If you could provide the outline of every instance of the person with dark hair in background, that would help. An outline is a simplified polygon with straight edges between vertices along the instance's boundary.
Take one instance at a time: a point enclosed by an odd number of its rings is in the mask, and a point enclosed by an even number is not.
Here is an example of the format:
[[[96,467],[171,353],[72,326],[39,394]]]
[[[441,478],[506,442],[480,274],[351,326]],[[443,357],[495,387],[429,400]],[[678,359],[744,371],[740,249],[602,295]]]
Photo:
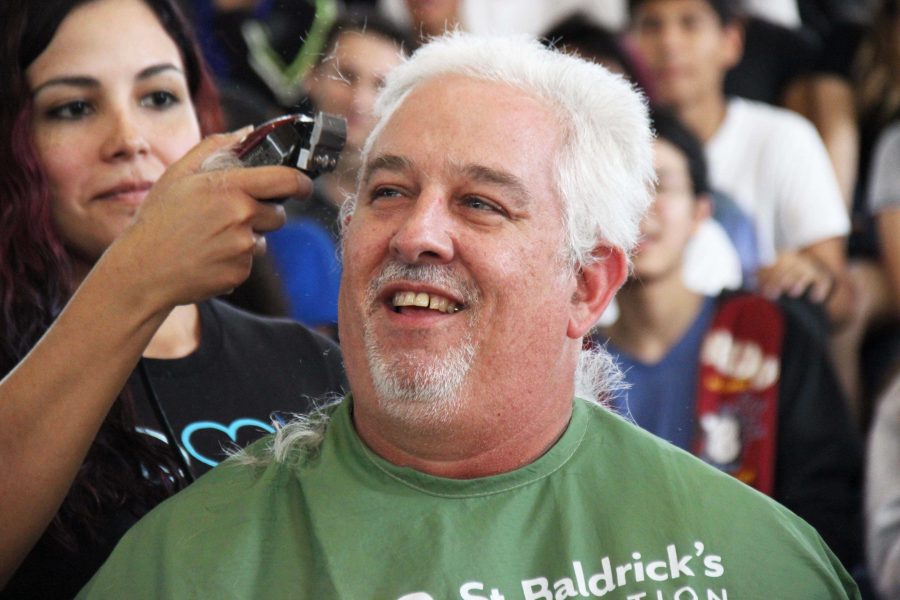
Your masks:
[[[715,294],[725,288],[734,289],[751,286],[759,265],[755,227],[749,216],[728,196],[717,190],[710,190],[713,220],[706,220],[696,235],[706,236],[706,243],[714,244],[715,252],[710,252],[708,246],[700,246],[707,253],[701,273],[688,272],[687,284],[694,290],[702,293]],[[627,40],[587,21],[583,16],[577,15],[556,26],[545,35],[548,43],[602,65],[616,73],[620,73],[640,87],[650,102],[654,103],[655,95],[651,76],[640,57],[631,47]]]
[[[688,289],[681,274],[685,250],[693,232],[710,211],[705,161],[701,144],[674,116],[664,111],[654,114],[655,160],[658,183],[654,205],[642,223],[642,240],[633,260],[633,273],[618,294],[620,314],[616,322],[593,335],[592,341],[606,346],[621,364],[631,387],[613,398],[614,409],[646,429],[778,500],[814,526],[850,571],[861,564],[861,448],[822,340],[792,300],[784,299],[777,304],[757,295],[743,292],[707,297]]]
[[[308,202],[300,203],[289,212],[289,216],[300,214],[313,216],[325,226],[336,241],[338,233],[337,212],[344,200],[354,192],[363,144],[374,126],[373,104],[389,71],[400,63],[413,47],[414,40],[389,22],[374,13],[357,10],[338,17],[326,36],[323,52],[303,82],[308,100],[314,109],[344,117],[347,122],[347,138],[338,168],[315,182],[313,197]],[[324,201],[328,206],[327,215],[319,216],[319,211],[327,212],[324,208],[308,209],[309,206],[320,206]]]
[[[374,124],[372,109],[375,97],[389,71],[401,62],[414,43],[413,39],[375,13],[357,10],[339,17],[325,36],[324,51],[303,81],[311,108],[344,117],[347,123],[347,139],[337,169],[316,180],[312,196],[308,200],[288,205],[288,223],[284,228],[268,236],[270,254],[290,304],[291,316],[327,335],[337,338],[337,297],[341,268],[337,258],[338,216],[340,205],[355,188],[362,147]]]
[[[119,538],[142,514],[224,458],[223,445],[244,444],[271,430],[272,411],[307,411],[310,398],[341,390],[343,378],[338,348],[295,323],[257,318],[208,298],[232,289],[246,277],[254,255],[264,251],[263,234],[284,224],[283,207],[257,199],[308,195],[310,179],[293,169],[278,166],[201,172],[200,166],[212,152],[237,144],[243,133],[200,137],[217,130],[219,118],[215,92],[185,22],[170,0],[10,0],[2,4],[2,71],[8,75],[0,92],[0,369],[0,557],[0,598],[64,598],[73,596],[101,564]]]
[[[862,429],[867,427],[874,411],[875,403],[889,379],[894,364],[900,357],[900,284],[892,283],[900,277],[898,262],[898,233],[900,222],[890,216],[896,209],[897,192],[894,175],[897,171],[897,124],[900,120],[900,41],[897,34],[900,23],[900,0],[882,0],[875,3],[871,23],[861,33],[850,71],[859,126],[858,174],[851,215],[852,227],[848,242],[850,273],[857,292],[857,309],[851,322],[835,339],[833,351],[845,387],[852,398]]]
[[[761,265],[756,274],[756,288],[769,297],[804,297],[824,307],[828,325],[839,326],[851,317],[854,298],[846,270],[845,241],[850,222],[827,153],[813,126],[798,115],[784,109],[724,95],[724,75],[741,57],[743,40],[737,0],[630,0],[631,34],[639,52],[653,74],[658,103],[673,109],[682,121],[704,144],[712,187],[729,195],[754,221]]]

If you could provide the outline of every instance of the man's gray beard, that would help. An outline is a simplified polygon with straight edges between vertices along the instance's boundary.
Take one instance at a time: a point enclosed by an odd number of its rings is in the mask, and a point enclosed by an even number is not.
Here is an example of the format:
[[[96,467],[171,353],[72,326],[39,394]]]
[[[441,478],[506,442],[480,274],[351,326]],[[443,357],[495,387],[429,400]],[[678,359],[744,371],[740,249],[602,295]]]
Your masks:
[[[379,348],[373,332],[367,323],[365,333],[366,350],[372,379],[381,408],[394,418],[410,422],[440,424],[448,422],[458,411],[465,382],[476,353],[474,344],[467,338],[457,346],[445,349],[440,355],[433,355],[423,358],[420,353],[396,352],[386,356]]]
[[[455,277],[446,268],[429,265],[408,265],[390,262],[370,286],[368,307],[374,312],[378,290],[390,280],[402,278],[407,280],[433,283],[457,290],[462,295],[467,308],[466,316],[469,321],[469,332],[458,345],[444,349],[441,353],[423,356],[421,352],[408,352],[400,350],[387,354],[380,348],[370,320],[366,320],[364,330],[365,347],[372,380],[381,407],[391,416],[409,422],[439,424],[447,423],[459,410],[464,385],[476,354],[476,347],[471,337],[478,297],[477,292]]]

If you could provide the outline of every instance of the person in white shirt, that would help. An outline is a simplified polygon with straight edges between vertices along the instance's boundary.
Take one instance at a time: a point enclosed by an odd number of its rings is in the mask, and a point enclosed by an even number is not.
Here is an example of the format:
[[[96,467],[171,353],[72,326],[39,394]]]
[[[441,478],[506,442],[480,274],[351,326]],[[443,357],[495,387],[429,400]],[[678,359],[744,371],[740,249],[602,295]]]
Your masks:
[[[742,35],[734,0],[630,0],[630,32],[653,77],[658,101],[673,108],[686,125],[704,142],[713,188],[729,194],[755,222],[762,266],[756,274],[758,288],[769,297],[806,295],[812,301],[822,305],[832,326],[848,320],[853,307],[853,293],[847,277],[844,245],[850,224],[827,153],[813,127],[801,117],[782,109],[724,95],[724,74],[741,59]]]

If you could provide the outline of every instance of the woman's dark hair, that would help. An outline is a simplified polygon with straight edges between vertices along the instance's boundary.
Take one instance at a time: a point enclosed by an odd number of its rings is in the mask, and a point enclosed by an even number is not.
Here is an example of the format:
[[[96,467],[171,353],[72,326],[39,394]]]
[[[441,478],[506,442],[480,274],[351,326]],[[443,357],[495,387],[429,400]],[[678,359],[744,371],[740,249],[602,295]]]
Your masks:
[[[0,91],[0,378],[10,372],[47,330],[74,290],[71,261],[51,220],[49,186],[33,142],[32,124],[33,108],[32,97],[25,71],[50,43],[61,22],[74,9],[93,0],[4,0],[0,13],[1,36],[0,71],[5,76]],[[128,391],[123,391],[109,412],[63,504],[46,533],[70,550],[77,546],[75,527],[93,536],[105,513],[127,507],[136,499],[149,507],[182,486],[172,450],[135,430],[135,410]],[[175,3],[169,0],[144,0],[181,52],[188,85],[202,133],[219,132],[222,122],[216,91],[189,28]]]
[[[672,111],[657,107],[652,107],[650,113],[652,125],[656,138],[668,142],[681,152],[687,160],[689,175],[691,179],[693,193],[696,197],[709,193],[710,189],[707,177],[707,167],[704,151],[701,143],[682,123]]]

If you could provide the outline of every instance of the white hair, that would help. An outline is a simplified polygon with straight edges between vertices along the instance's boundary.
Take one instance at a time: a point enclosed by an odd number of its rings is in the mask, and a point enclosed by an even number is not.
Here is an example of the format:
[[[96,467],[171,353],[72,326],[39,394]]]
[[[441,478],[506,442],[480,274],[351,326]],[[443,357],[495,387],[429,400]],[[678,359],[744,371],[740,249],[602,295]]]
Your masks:
[[[563,143],[557,160],[555,178],[559,195],[563,199],[568,255],[574,264],[589,264],[599,259],[591,254],[601,242],[617,247],[629,255],[638,238],[640,220],[651,199],[650,190],[655,178],[652,160],[651,135],[645,98],[630,83],[600,66],[546,47],[530,37],[489,37],[462,33],[457,31],[434,39],[389,73],[374,109],[378,121],[363,148],[362,157],[365,164],[374,142],[407,95],[420,84],[444,75],[458,75],[509,85],[542,100],[557,114],[564,130]],[[355,201],[343,205],[343,216],[353,212]]]
[[[574,383],[576,396],[608,407],[618,392],[626,389],[630,386],[625,381],[624,375],[613,356],[603,347],[593,347],[580,350],[578,365],[576,369]]]
[[[291,461],[301,462],[316,456],[325,436],[332,411],[343,401],[339,394],[329,394],[314,402],[312,411],[306,414],[293,414],[288,422],[283,425],[273,421],[275,433],[260,443],[228,452],[229,457],[226,463],[247,466],[266,466],[273,463],[287,463]]]
[[[236,450],[230,454],[228,464],[256,467],[264,467],[276,463],[293,464],[302,462],[316,457],[324,440],[331,415],[342,400],[333,394],[316,403],[314,410],[305,415],[297,414],[286,424],[282,426],[275,424],[276,432],[260,444]],[[616,391],[626,388],[621,371],[605,348],[582,349],[574,378],[577,397],[608,407],[611,399]]]

